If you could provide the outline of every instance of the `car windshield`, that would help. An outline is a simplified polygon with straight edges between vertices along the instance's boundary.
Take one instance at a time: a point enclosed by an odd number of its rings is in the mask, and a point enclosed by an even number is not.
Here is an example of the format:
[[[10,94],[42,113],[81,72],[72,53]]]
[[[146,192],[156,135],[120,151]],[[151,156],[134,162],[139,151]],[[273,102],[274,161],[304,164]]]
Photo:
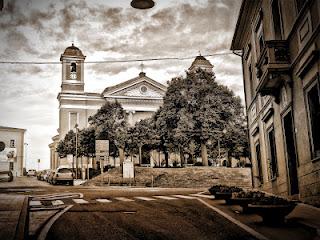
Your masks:
[[[71,170],[66,168],[61,168],[63,169],[59,169],[58,172],[61,173],[71,173],[72,171]]]

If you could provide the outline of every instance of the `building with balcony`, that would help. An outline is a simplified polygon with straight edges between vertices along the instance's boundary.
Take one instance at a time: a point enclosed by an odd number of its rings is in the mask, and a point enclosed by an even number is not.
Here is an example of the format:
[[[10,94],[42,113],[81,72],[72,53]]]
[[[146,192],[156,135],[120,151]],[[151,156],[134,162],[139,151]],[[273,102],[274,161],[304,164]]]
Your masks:
[[[320,1],[312,0],[243,0],[232,42],[231,48],[234,52],[242,57],[242,61],[246,108],[248,120],[254,186],[263,190],[320,205],[320,79],[319,75],[320,69],[319,50],[320,42]]]

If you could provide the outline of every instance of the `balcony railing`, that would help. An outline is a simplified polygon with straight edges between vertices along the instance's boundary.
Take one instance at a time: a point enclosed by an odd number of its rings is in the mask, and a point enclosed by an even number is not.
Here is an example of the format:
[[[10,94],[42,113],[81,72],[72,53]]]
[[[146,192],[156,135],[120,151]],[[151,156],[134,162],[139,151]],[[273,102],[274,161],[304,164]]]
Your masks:
[[[265,45],[263,49],[256,65],[257,71],[257,78],[259,79],[259,83],[257,88],[257,92],[259,92],[263,95],[272,95],[278,97],[279,92],[282,85],[287,82],[291,82],[290,77],[290,58],[288,45],[287,41],[283,40],[271,40],[265,42]]]

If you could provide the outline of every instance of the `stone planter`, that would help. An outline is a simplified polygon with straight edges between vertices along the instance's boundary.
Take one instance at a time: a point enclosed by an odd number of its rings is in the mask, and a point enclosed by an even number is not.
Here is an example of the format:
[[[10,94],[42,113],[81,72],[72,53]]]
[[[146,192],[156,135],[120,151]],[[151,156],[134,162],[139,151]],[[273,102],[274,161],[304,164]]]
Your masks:
[[[215,199],[220,200],[226,200],[226,201],[230,199],[231,199],[232,195],[232,192],[216,192],[214,196],[215,196]]]
[[[294,209],[296,205],[294,204],[274,205],[264,205],[248,204],[247,209],[251,212],[256,214],[262,217],[263,221],[264,224],[274,226],[280,225],[284,223],[285,217],[287,215]]]
[[[232,198],[228,200],[228,204],[234,205],[238,205],[242,207],[242,213],[250,213],[250,208],[249,210],[248,205],[255,201],[255,199],[251,198]]]

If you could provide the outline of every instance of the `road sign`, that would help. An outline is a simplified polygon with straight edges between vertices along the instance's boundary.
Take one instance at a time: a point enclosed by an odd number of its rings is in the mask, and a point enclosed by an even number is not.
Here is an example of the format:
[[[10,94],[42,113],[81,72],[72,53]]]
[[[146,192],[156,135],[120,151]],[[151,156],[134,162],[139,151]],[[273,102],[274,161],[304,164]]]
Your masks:
[[[109,140],[96,140],[95,145],[96,152],[96,156],[100,156],[109,155]]]

